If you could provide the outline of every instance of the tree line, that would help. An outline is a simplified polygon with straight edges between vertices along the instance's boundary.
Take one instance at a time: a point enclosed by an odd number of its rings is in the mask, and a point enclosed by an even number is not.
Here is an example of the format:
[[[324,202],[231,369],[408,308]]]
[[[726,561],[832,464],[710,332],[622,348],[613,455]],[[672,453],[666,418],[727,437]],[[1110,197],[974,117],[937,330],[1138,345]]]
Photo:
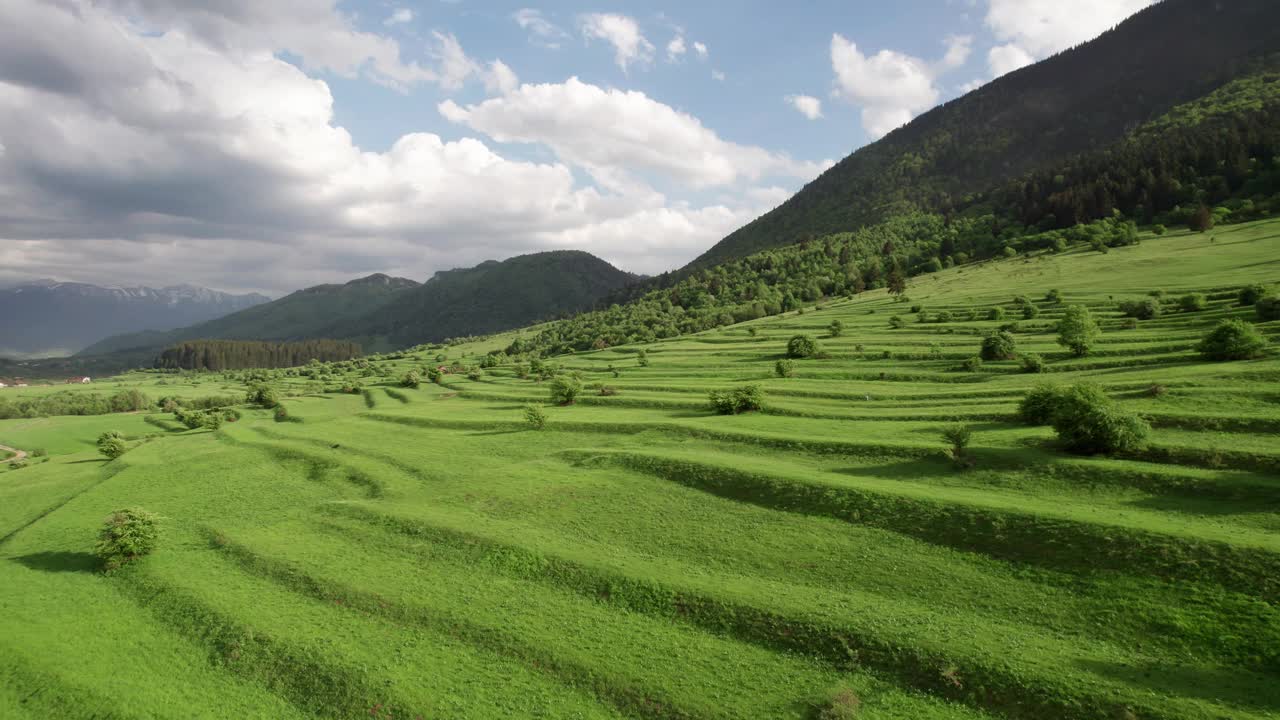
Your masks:
[[[301,366],[313,361],[326,362],[345,361],[361,356],[361,346],[354,342],[324,339],[294,342],[239,341],[235,340],[199,340],[180,343],[164,350],[155,361],[154,367],[161,369],[203,370],[218,371],[254,368],[276,368]]]

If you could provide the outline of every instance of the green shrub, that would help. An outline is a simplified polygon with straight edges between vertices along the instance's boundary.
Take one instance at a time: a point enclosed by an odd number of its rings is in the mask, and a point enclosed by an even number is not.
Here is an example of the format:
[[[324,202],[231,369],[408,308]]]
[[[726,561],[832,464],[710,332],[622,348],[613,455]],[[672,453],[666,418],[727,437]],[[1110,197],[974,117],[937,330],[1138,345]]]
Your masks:
[[[1267,295],[1267,289],[1261,285],[1251,285],[1240,288],[1237,297],[1239,305],[1244,306],[1249,306],[1253,305],[1259,300]]]
[[[1126,316],[1141,320],[1151,319],[1160,316],[1162,308],[1158,300],[1151,298],[1135,300],[1121,302],[1118,309]]]
[[[582,389],[582,383],[578,378],[571,375],[561,375],[553,378],[549,386],[551,401],[561,405],[572,405]]]
[[[1258,320],[1263,322],[1267,321],[1280,320],[1280,298],[1272,297],[1264,297],[1257,300],[1254,306],[1256,315]]]
[[[830,336],[834,338],[842,335],[844,328],[844,324],[838,319],[832,321],[828,327]]]
[[[950,445],[952,457],[958,460],[963,458],[971,439],[971,430],[966,426],[962,424],[956,424],[944,428],[942,435],[943,439]]]
[[[483,376],[483,372],[478,368],[474,368],[467,372],[467,378],[472,381],[479,381]]]
[[[529,375],[530,370],[528,365],[522,362],[518,362],[513,365],[513,371],[517,378],[522,379],[527,379]]]
[[[435,384],[441,384],[443,381],[443,377],[444,373],[437,367],[428,367],[426,370],[426,376],[428,381]]]
[[[274,412],[273,417],[276,422],[286,422],[291,419],[287,408],[283,405],[277,405]]]
[[[1204,295],[1200,293],[1190,293],[1179,297],[1178,302],[1179,308],[1184,312],[1196,312],[1204,310],[1206,303],[1206,299]]]
[[[900,316],[895,315],[891,316],[888,322],[890,327],[894,329],[902,329],[906,324],[905,320]]]
[[[1102,332],[1087,307],[1079,305],[1067,306],[1062,317],[1058,324],[1058,344],[1068,348],[1075,356],[1082,356],[1087,355],[1097,341]]]
[[[1037,386],[1028,391],[1019,405],[1018,416],[1025,423],[1029,425],[1046,425],[1050,423],[1053,411],[1063,391],[1061,387],[1046,383]]]
[[[598,391],[598,395],[606,397],[619,395],[618,389],[614,386],[608,385],[601,385]]]
[[[795,373],[795,364],[792,360],[786,359],[780,359],[775,364],[775,373],[778,378],[787,378],[794,377]]]
[[[964,371],[971,372],[978,372],[981,368],[983,364],[983,359],[979,356],[974,356],[963,360],[961,367]]]
[[[1051,289],[1046,294],[1045,301],[1052,304],[1057,304],[1061,303],[1062,299],[1060,291],[1057,289]]]
[[[647,350],[643,348],[638,350],[637,357],[638,365],[642,367],[648,367],[650,363],[648,356]]]
[[[954,318],[952,312],[945,310],[938,313],[936,317],[936,322],[943,323],[947,323],[952,322]]]
[[[403,387],[417,389],[420,385],[421,381],[421,377],[417,371],[412,371],[412,370],[405,373],[401,378],[399,384]]]
[[[97,448],[100,453],[109,460],[113,460],[121,456],[127,452],[128,448],[123,435],[116,431],[105,431],[97,439]]]
[[[1022,306],[1022,317],[1025,319],[1033,319],[1039,316],[1040,311],[1036,305],[1029,303]]]
[[[787,345],[786,352],[787,357],[792,358],[808,358],[817,355],[819,351],[818,343],[811,337],[807,335],[796,335],[790,339]]]
[[[224,414],[214,411],[200,412],[200,427],[206,428],[212,430],[216,430],[220,428],[224,421]]]
[[[1197,347],[1198,352],[1206,359],[1223,361],[1232,360],[1244,360],[1262,356],[1267,346],[1267,340],[1252,324],[1238,319],[1229,319],[1221,322],[1205,336]]]
[[[1074,453],[1089,454],[1136,451],[1144,447],[1151,427],[1138,416],[1121,408],[1097,386],[1089,383],[1081,383],[1067,389],[1058,395],[1051,414],[1050,422],[1066,449]]]
[[[279,404],[279,395],[275,389],[268,385],[264,384],[256,384],[251,387],[246,397],[246,403],[258,405],[265,408],[272,408]]]
[[[1151,228],[1154,235],[1160,236],[1164,235],[1167,231],[1167,227],[1161,224],[1156,224]]]
[[[1005,315],[1003,308],[997,307],[993,307],[988,312],[987,316],[989,320],[996,321],[1002,320]]]
[[[1040,373],[1044,372],[1045,364],[1042,357],[1035,353],[1027,353],[1020,356],[1020,365],[1023,372],[1032,373]]]
[[[750,411],[758,411],[762,409],[764,394],[759,385],[745,385],[732,390],[720,391],[712,391],[709,395],[710,402],[713,409],[720,414],[738,414]]]
[[[154,550],[159,536],[158,519],[155,515],[139,508],[116,510],[106,518],[95,549],[96,556],[101,559],[107,572],[114,571],[126,563],[148,554]]]
[[[528,404],[523,408],[523,413],[525,421],[532,429],[539,430],[543,429],[546,425],[547,421],[547,416],[540,406],[532,404]]]
[[[996,331],[986,335],[982,341],[979,356],[986,361],[1008,360],[1014,358],[1016,354],[1016,342],[1013,335],[1004,331]]]

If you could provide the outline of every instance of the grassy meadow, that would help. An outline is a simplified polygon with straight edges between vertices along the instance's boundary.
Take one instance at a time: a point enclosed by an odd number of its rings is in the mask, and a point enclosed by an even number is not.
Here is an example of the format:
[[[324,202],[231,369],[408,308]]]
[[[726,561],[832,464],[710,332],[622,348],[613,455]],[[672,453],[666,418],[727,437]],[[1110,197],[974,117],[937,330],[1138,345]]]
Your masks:
[[[923,720],[1003,718],[1258,720],[1280,717],[1280,322],[1258,323],[1273,345],[1266,359],[1206,363],[1193,348],[1219,320],[1254,315],[1235,301],[1238,288],[1280,280],[1280,221],[1153,237],[1106,254],[1079,249],[954,268],[912,279],[904,300],[878,290],[773,317],[646,345],[618,347],[550,359],[586,386],[573,406],[552,405],[546,382],[520,378],[511,364],[410,389],[382,377],[354,394],[316,392],[298,378],[280,381],[291,423],[257,407],[215,430],[189,430],[164,412],[0,420],[0,445],[44,452],[25,468],[0,472],[0,718],[849,718]],[[1032,386],[1088,379],[1153,425],[1149,447],[1119,456],[1072,456],[1057,446],[1053,430],[1018,422],[1017,405]],[[107,513],[135,505],[161,515],[162,539],[154,554],[104,575],[92,550]],[[245,385],[221,377],[133,373],[73,391],[137,388],[151,396],[244,395]],[[1056,343],[1055,325],[1067,305],[1089,305],[1104,330],[1095,352],[1075,359]],[[1013,321],[1018,350],[1043,356],[1044,373],[1025,373],[1016,359],[963,369],[985,333]],[[709,391],[760,384],[764,411],[717,416],[708,405]],[[796,360],[794,378],[775,375],[789,337],[813,335],[825,356]],[[1161,290],[1166,312],[1132,327],[1116,306]],[[958,422],[972,430],[969,469],[949,460],[942,430]],[[106,429],[124,433],[132,449],[111,462],[96,454],[95,438]],[[470,365],[520,332],[442,351]],[[386,361],[390,378],[435,363],[433,352]],[[533,430],[523,418],[527,403],[544,406],[546,428]],[[1177,297],[1203,292],[1203,310],[1178,311]],[[1024,320],[1017,295],[1032,299],[1038,315]]]

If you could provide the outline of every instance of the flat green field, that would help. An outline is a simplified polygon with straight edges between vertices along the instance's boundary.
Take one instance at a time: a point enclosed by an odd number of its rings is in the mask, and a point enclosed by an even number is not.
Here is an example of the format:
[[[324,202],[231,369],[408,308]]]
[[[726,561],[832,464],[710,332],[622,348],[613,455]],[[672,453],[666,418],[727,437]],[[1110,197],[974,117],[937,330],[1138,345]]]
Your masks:
[[[897,718],[903,720],[1021,718],[1253,720],[1280,716],[1280,321],[1258,324],[1273,349],[1259,361],[1202,362],[1194,346],[1221,319],[1255,315],[1235,302],[1238,287],[1280,280],[1280,221],[1153,237],[1104,255],[1080,250],[956,268],[912,279],[905,301],[875,291],[796,312],[648,345],[646,366],[631,345],[551,359],[587,386],[575,405],[552,406],[546,382],[519,378],[510,364],[410,390],[380,378],[359,394],[316,393],[299,379],[281,381],[292,423],[255,408],[217,430],[187,430],[160,412],[0,421],[0,444],[48,453],[26,468],[0,473],[0,718]],[[1121,457],[1074,456],[1057,447],[1052,429],[1018,423],[1017,404],[1033,385],[1091,380],[1153,424],[1150,447]],[[163,517],[157,552],[108,576],[91,552],[106,514],[137,505]],[[94,388],[138,387],[151,396],[241,394],[245,387],[219,375],[180,378],[132,373]],[[1017,319],[1017,350],[1044,356],[1045,373],[1023,373],[1017,360],[960,370],[986,332]],[[1096,352],[1074,359],[1055,343],[1055,324],[1067,304],[1089,305],[1105,330]],[[764,388],[765,410],[729,417],[712,413],[707,392],[748,383]],[[795,378],[774,377],[788,339],[801,332],[818,338],[826,357],[796,361]],[[1116,304],[1163,290],[1166,313],[1130,327]],[[940,432],[959,421],[971,428],[973,468],[957,469]],[[96,435],[112,428],[129,436],[132,450],[109,463],[94,452]],[[469,364],[519,333],[442,351]],[[393,377],[434,362],[434,352],[385,361]],[[547,427],[534,431],[523,420],[527,402],[545,406]],[[1178,311],[1177,296],[1204,292],[1204,310]],[[1015,295],[1034,300],[1039,316],[1022,320]],[[947,310],[950,322],[917,322],[916,304],[931,317]]]

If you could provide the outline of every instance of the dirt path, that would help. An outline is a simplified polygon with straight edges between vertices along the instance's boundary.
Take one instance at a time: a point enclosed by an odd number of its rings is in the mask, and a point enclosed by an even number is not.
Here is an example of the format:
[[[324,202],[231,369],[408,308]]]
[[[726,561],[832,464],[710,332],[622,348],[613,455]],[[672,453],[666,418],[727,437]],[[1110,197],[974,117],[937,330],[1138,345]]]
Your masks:
[[[11,457],[6,460],[10,462],[22,460],[28,458],[28,452],[4,445],[0,445],[0,451],[9,451],[15,454]]]

